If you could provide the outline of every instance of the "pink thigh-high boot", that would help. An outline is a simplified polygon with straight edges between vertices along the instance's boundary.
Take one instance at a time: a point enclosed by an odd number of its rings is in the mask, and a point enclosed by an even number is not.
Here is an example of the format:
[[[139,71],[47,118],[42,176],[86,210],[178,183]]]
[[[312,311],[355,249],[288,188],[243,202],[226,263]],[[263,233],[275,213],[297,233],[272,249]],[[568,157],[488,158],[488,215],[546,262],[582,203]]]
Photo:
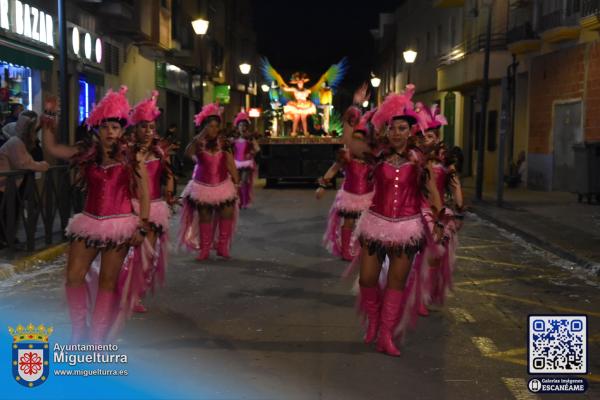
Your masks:
[[[208,223],[200,223],[200,251],[196,259],[200,261],[208,259],[212,245],[213,233],[213,226],[210,222]]]
[[[87,324],[86,322],[88,309],[87,304],[87,286],[84,284],[76,286],[71,286],[65,285],[66,296],[67,300],[72,327],[71,342],[73,344],[81,343],[82,341],[86,340],[87,332]]]
[[[353,229],[349,227],[342,226],[341,231],[341,239],[342,255],[342,259],[348,261],[352,261],[354,258],[351,252],[350,246]]]
[[[103,289],[99,289],[97,294],[95,306],[92,318],[90,337],[91,344],[104,344],[106,340],[106,336],[114,320],[117,303],[117,297],[116,292]]]
[[[381,295],[380,290],[378,286],[372,288],[360,286],[361,305],[360,305],[361,309],[366,315],[368,321],[367,330],[364,337],[364,342],[368,344],[374,341],[377,335],[380,321]]]
[[[395,345],[393,341],[393,335],[395,328],[399,321],[404,303],[404,292],[395,289],[387,288],[384,294],[381,312],[381,318],[379,336],[377,343],[377,350],[392,356],[399,356],[400,352]]]
[[[218,255],[224,258],[230,258],[230,248],[231,240],[233,233],[233,228],[234,220],[231,218],[227,219],[221,218],[219,221],[219,231],[217,249],[217,255]]]

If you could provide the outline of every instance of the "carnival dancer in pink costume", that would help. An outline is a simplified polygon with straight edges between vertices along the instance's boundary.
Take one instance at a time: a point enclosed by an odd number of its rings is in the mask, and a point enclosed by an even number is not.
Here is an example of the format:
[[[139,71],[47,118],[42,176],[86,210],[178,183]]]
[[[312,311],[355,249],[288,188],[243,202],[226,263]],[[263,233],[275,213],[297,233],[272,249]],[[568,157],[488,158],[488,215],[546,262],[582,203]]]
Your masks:
[[[249,116],[246,112],[239,112],[234,121],[238,136],[233,142],[234,161],[240,177],[239,198],[239,204],[242,209],[247,208],[252,201],[253,197],[253,191],[254,175],[256,170],[256,166],[254,158],[256,154],[260,151],[260,147],[250,131],[251,120]]]
[[[458,242],[457,237],[457,232],[462,222],[463,198],[461,186],[452,158],[447,153],[444,145],[440,139],[440,130],[441,126],[447,125],[447,120],[440,112],[438,106],[434,105],[430,108],[421,103],[417,103],[415,110],[420,128],[423,134],[420,147],[430,167],[438,191],[442,197],[444,211],[440,218],[445,226],[442,243],[428,243],[429,252],[426,261],[428,266],[425,281],[425,289],[423,293],[422,303],[419,309],[419,314],[426,317],[429,313],[425,304],[443,305],[447,295],[452,286],[452,277],[455,264],[455,253]],[[451,198],[443,195],[450,194]],[[455,211],[451,210],[453,204]]]
[[[144,285],[143,277],[130,247],[140,245],[149,230],[149,198],[146,168],[142,155],[133,151],[121,140],[130,109],[125,95],[127,88],[123,86],[119,92],[109,91],[91,112],[86,124],[95,131],[93,142],[74,146],[57,144],[54,136],[56,127],[57,100],[53,98],[46,101],[44,118],[43,135],[45,150],[54,157],[69,160],[78,168],[78,173],[88,191],[83,212],[73,216],[65,231],[71,241],[66,270],[66,291],[72,325],[72,342],[76,343],[86,339],[87,333],[86,321],[88,313],[88,292],[97,288],[86,288],[85,278],[95,257],[100,253],[101,261],[97,292],[94,303],[89,334],[90,342],[98,344],[112,338],[132,310]],[[135,191],[138,195],[140,212],[136,215],[133,210],[132,195]]]
[[[344,134],[345,137],[370,144],[368,148],[358,147],[358,151],[352,146],[340,150],[337,161],[330,168],[319,180],[319,187],[316,193],[317,200],[321,198],[333,179],[341,169],[344,174],[344,181],[337,193],[329,213],[327,228],[323,238],[323,245],[334,255],[338,256],[347,261],[352,261],[357,254],[358,250],[351,242],[352,234],[356,220],[362,213],[370,207],[373,195],[373,182],[369,178],[373,171],[372,165],[365,161],[365,156],[372,153],[374,147],[372,128],[369,121],[376,110],[369,111],[361,118],[360,111],[357,107],[351,107],[347,112],[346,120],[352,122],[344,125],[346,131],[349,126],[350,134]]]
[[[199,250],[198,260],[208,259],[210,251],[213,246],[213,226],[214,218],[218,219],[217,255],[226,258],[230,258],[230,248],[238,211],[237,202],[237,187],[239,180],[237,169],[228,143],[225,138],[219,135],[219,128],[221,121],[221,112],[218,104],[212,103],[203,107],[200,113],[195,116],[195,123],[200,131],[193,139],[186,149],[186,156],[194,159],[196,163],[192,178],[182,193],[184,204],[181,220],[180,233],[180,242],[191,250]]]
[[[405,93],[389,95],[372,118],[376,130],[386,129],[384,137],[388,145],[375,160],[373,176],[374,184],[374,194],[371,206],[359,219],[354,233],[361,245],[360,257],[356,260],[360,262],[360,308],[366,315],[368,322],[367,331],[364,339],[367,344],[377,339],[377,350],[393,356],[401,355],[393,340],[395,334],[402,334],[412,318],[413,310],[419,305],[416,301],[419,280],[414,278],[408,283],[409,272],[412,276],[418,276],[419,271],[411,271],[411,266],[420,267],[414,260],[425,244],[426,228],[434,219],[425,192],[429,195],[429,200],[438,211],[442,205],[434,182],[424,168],[420,154],[414,144],[410,132],[416,121],[410,100],[415,87],[410,85]],[[389,270],[386,286],[381,294],[378,284],[382,263],[387,255],[389,259]],[[429,216],[426,223],[425,215]]]
[[[174,180],[168,156],[159,144],[159,139],[156,133],[156,119],[161,114],[155,102],[158,96],[158,91],[153,91],[151,97],[142,101],[135,106],[129,117],[129,125],[134,127],[134,145],[136,149],[144,158],[149,180],[150,209],[149,220],[151,228],[142,246],[142,262],[147,288],[154,291],[155,287],[164,283],[167,260],[168,233],[170,212],[169,207],[175,204],[176,200],[174,196]],[[147,312],[141,301],[134,308],[134,312]],[[139,213],[139,199],[133,199],[134,210]],[[163,201],[162,188],[163,182],[165,186],[165,192]]]

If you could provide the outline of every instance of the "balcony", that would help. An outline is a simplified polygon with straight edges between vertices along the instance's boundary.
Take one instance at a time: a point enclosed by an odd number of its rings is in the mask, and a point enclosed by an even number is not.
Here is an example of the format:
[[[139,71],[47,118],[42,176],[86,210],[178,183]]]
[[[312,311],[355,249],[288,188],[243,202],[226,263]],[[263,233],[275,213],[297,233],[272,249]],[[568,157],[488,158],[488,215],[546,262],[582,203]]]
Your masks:
[[[582,5],[582,9],[581,16],[579,23],[582,28],[592,30],[600,30],[600,0],[584,0]]]
[[[541,48],[542,41],[539,37],[533,30],[531,23],[527,22],[519,26],[514,27],[507,32],[507,36],[508,50],[512,53],[517,55],[537,51]]]
[[[465,1],[463,0],[434,0],[433,5],[433,7],[443,8],[460,7],[464,6]]]
[[[456,46],[449,52],[440,58],[437,70],[437,91],[463,90],[480,84],[483,78],[483,73],[485,42],[485,35],[479,35],[473,39]],[[489,78],[493,81],[501,79],[506,73],[506,66],[512,62],[512,56],[507,50],[507,38],[505,34],[495,34],[491,36],[490,49],[490,69]]]
[[[540,23],[541,38],[548,43],[556,43],[568,40],[576,40],[579,36],[580,28],[578,20],[579,15],[575,14],[565,15],[563,9],[559,9],[542,16]]]

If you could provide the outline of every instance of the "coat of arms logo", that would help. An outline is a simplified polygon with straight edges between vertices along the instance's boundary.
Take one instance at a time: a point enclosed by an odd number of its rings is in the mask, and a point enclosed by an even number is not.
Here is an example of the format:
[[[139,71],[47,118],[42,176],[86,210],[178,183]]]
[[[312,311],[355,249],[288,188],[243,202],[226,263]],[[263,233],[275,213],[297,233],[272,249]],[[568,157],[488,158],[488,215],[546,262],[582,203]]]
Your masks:
[[[13,336],[12,351],[12,371],[14,379],[20,384],[27,387],[32,388],[40,385],[46,381],[49,375],[49,366],[50,362],[48,337],[54,332],[52,327],[47,328],[43,325],[35,326],[31,323],[25,327],[18,325],[16,329],[9,327],[9,333]]]

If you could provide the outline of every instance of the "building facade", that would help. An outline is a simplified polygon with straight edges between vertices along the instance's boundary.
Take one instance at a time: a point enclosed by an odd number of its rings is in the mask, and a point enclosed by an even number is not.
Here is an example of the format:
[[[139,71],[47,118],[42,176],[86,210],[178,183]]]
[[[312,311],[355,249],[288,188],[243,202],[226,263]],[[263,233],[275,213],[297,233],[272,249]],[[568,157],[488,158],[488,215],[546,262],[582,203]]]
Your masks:
[[[406,1],[387,21],[399,31],[410,32],[406,35],[396,35],[396,45],[391,47],[379,28],[381,56],[377,74],[382,74],[384,90],[397,90],[403,86],[397,83],[406,69],[398,55],[407,47],[413,48],[419,53],[410,79],[417,85],[417,100],[439,101],[452,129],[444,129],[445,141],[462,147],[465,155],[464,176],[475,175],[478,141],[477,128],[479,124],[488,15],[491,11],[490,38],[489,96],[484,135],[484,182],[488,185],[497,184],[501,107],[504,96],[508,98],[511,118],[506,135],[504,166],[525,152],[528,165],[527,184],[531,189],[574,191],[572,176],[575,172],[573,146],[588,141],[599,141],[598,114],[600,99],[597,84],[599,25],[598,21],[599,1],[558,0],[546,1],[437,0],[433,1]],[[501,84],[506,77],[508,90],[503,91]]]

